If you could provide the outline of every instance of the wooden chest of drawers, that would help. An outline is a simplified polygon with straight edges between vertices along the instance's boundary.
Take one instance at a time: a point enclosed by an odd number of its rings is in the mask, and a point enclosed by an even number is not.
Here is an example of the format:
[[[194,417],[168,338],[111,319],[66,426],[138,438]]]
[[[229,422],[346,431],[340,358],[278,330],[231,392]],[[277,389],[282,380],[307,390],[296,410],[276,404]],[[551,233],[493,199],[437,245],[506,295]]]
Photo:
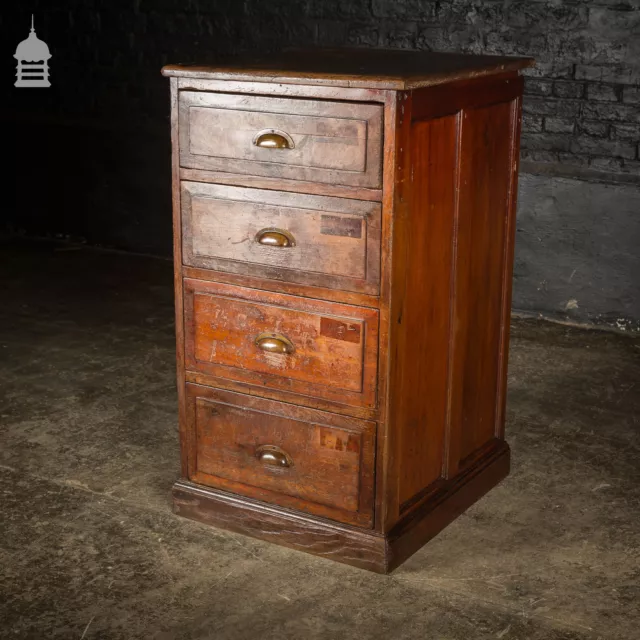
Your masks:
[[[320,52],[289,52],[278,57],[214,66],[173,65],[163,68],[171,83],[177,346],[182,475],[173,490],[175,512],[198,520],[378,572],[390,572],[509,473],[509,449],[504,440],[504,412],[522,86],[518,70],[533,63],[530,59],[387,51],[337,50]]]

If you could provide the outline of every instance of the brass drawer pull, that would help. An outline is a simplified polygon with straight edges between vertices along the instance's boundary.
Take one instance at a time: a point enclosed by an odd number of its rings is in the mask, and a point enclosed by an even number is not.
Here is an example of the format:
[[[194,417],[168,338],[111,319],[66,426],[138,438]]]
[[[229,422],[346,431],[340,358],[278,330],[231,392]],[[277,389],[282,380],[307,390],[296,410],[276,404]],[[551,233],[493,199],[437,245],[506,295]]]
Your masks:
[[[255,237],[255,241],[259,244],[265,246],[286,248],[295,246],[295,240],[291,234],[284,230],[272,228],[267,228],[259,231]]]
[[[256,449],[255,454],[260,463],[270,466],[280,468],[288,468],[292,466],[293,462],[289,455],[285,451],[278,447],[273,445],[262,445]]]
[[[274,333],[260,333],[255,339],[255,343],[258,348],[268,353],[285,354],[292,354],[295,350],[293,343],[287,337]]]
[[[267,129],[257,133],[253,140],[254,145],[261,148],[274,149],[293,149],[295,145],[293,140],[290,135],[282,131],[271,129]]]

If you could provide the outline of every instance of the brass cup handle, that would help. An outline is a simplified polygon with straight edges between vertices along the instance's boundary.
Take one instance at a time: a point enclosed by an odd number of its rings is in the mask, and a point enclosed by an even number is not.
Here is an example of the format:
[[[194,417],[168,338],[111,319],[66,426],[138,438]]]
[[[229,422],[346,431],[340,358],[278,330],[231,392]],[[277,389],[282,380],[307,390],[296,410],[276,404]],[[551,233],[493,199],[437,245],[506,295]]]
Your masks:
[[[270,228],[259,230],[255,237],[255,241],[259,244],[264,246],[286,248],[295,246],[295,240],[291,233],[282,229]]]
[[[290,456],[282,449],[274,445],[262,445],[256,449],[255,454],[260,463],[273,467],[280,468],[288,468],[292,466],[293,462]]]
[[[295,146],[294,142],[290,135],[283,131],[272,129],[266,129],[259,132],[254,136],[253,141],[254,146],[271,149],[293,149]]]
[[[255,339],[255,345],[261,350],[269,353],[282,354],[288,355],[293,353],[295,350],[293,343],[287,338],[285,336],[273,333],[266,333],[266,332],[258,335]]]

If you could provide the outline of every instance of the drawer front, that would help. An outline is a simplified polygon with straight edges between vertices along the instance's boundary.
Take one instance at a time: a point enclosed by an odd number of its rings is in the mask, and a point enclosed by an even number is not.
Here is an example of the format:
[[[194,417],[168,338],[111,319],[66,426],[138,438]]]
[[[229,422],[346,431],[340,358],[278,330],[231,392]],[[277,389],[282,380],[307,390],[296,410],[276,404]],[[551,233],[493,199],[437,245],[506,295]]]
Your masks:
[[[373,407],[376,401],[376,386],[378,323],[377,310],[243,288],[224,284],[184,279],[185,336],[185,361],[188,369],[232,380],[294,392],[358,406]]]
[[[381,207],[378,203],[331,197],[317,196],[183,181],[181,188],[183,240],[183,261],[185,265],[372,294],[379,294],[380,260],[380,225]]]
[[[195,482],[348,523],[372,527],[375,424],[319,411],[200,386],[187,385],[187,416],[191,438],[190,457],[190,479]]]
[[[204,92],[181,91],[179,95],[180,161],[182,167],[372,188],[380,188],[382,177],[382,105],[283,98]]]

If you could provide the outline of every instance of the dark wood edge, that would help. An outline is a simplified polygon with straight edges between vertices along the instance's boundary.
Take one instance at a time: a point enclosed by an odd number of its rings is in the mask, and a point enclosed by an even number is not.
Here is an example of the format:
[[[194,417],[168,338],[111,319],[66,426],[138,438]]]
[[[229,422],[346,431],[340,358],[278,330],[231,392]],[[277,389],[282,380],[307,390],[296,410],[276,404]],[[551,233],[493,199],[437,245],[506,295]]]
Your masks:
[[[385,104],[383,146],[383,188],[380,266],[380,298],[378,302],[380,311],[378,365],[378,409],[381,420],[378,426],[376,457],[376,492],[375,527],[376,531],[383,531],[387,513],[387,504],[385,498],[388,487],[387,479],[388,451],[390,442],[387,417],[388,403],[389,368],[391,360],[390,345],[391,323],[390,319],[392,291],[391,285],[392,277],[392,254],[394,219],[394,202],[396,195],[396,186],[395,175],[398,150],[396,132],[398,125],[398,112],[402,105],[397,92],[389,91],[386,95]]]
[[[510,449],[504,442],[498,442],[493,450],[442,492],[436,494],[418,510],[403,520],[385,537],[373,531],[367,531],[271,506],[262,502],[199,486],[184,480],[176,482],[172,491],[174,512],[179,515],[214,526],[378,573],[390,573],[498,483],[508,475],[510,464]]]
[[[511,141],[512,139],[510,163],[512,170],[509,185],[509,206],[505,228],[505,251],[503,259],[503,278],[502,287],[503,291],[501,317],[500,345],[496,410],[495,436],[500,439],[504,439],[505,433],[505,422],[508,362],[510,334],[510,320],[512,297],[512,284],[514,256],[519,163],[520,155],[520,141],[522,121],[522,92],[512,103]]]
[[[412,120],[417,121],[431,119],[455,114],[464,109],[480,108],[514,100],[522,93],[524,79],[515,72],[498,74],[490,78],[474,78],[435,87],[418,89],[414,91],[417,102],[412,114]]]
[[[436,491],[429,499],[407,517],[398,522],[388,535],[389,546],[388,571],[392,571],[412,555],[507,476],[510,469],[510,448],[505,442],[496,440],[487,454],[440,491]]]
[[[387,427],[385,456],[384,493],[380,498],[386,512],[381,516],[381,524],[383,531],[389,531],[400,518],[399,497],[399,470],[400,461],[398,448],[400,443],[398,431],[395,427],[395,407],[397,402],[396,393],[400,387],[390,381],[398,379],[399,375],[397,355],[399,335],[407,273],[408,245],[407,236],[410,232],[409,219],[409,209],[411,205],[411,151],[412,143],[411,132],[414,92],[397,92],[395,132],[396,152],[393,170],[395,187],[390,205],[393,211],[392,231],[390,241],[390,256],[392,264],[390,271],[389,312],[389,330],[387,338],[388,359],[387,370],[387,401],[386,410],[381,419]]]
[[[178,95],[177,79],[170,78],[170,98],[172,158],[172,198],[174,277],[175,320],[176,328],[176,367],[178,406],[178,418],[180,438],[181,471],[183,476],[187,475],[189,463],[188,456],[189,447],[187,445],[189,437],[186,418],[185,391],[184,315],[183,304],[182,248],[179,161]]]

